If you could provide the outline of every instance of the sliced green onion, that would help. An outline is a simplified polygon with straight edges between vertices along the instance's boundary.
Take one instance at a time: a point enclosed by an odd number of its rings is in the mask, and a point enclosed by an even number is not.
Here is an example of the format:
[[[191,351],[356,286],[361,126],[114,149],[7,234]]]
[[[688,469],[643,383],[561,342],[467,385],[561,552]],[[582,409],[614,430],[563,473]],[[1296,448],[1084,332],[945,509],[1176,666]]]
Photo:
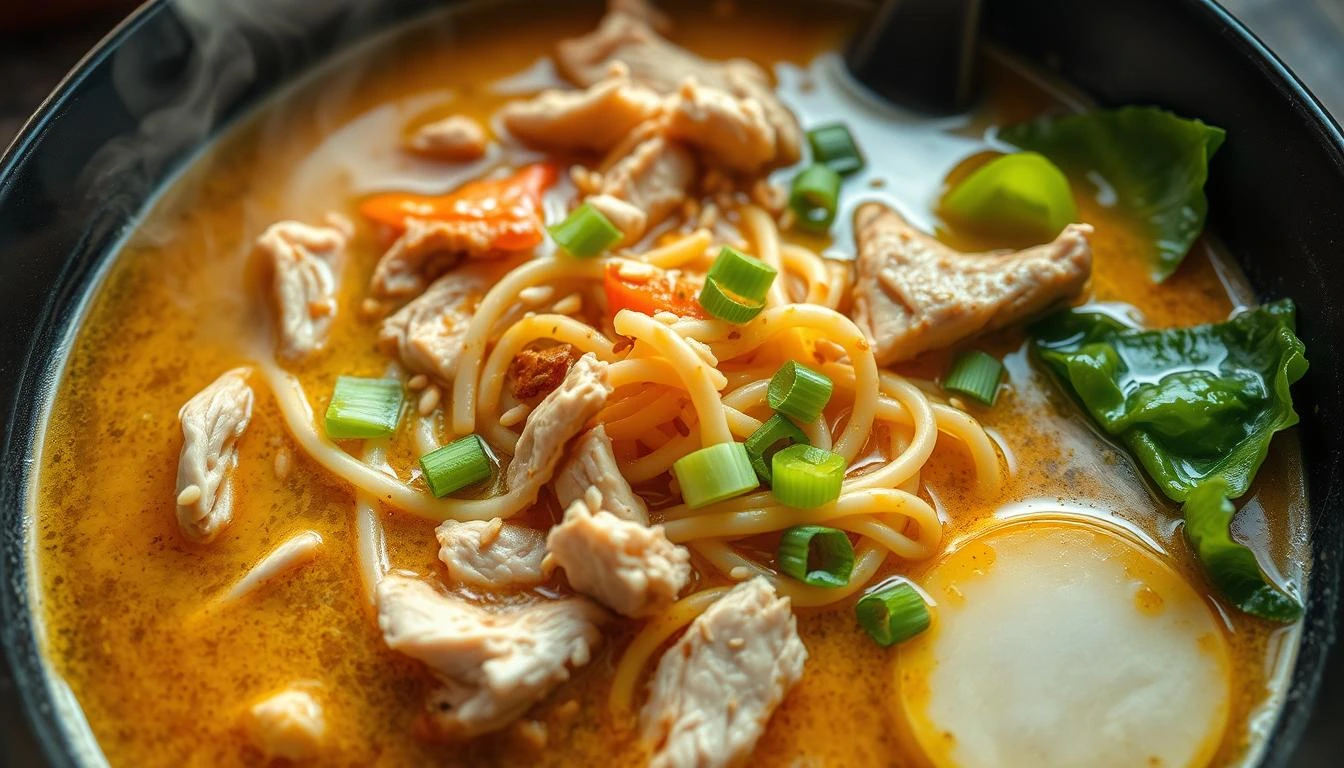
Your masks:
[[[924,631],[932,623],[928,606],[921,594],[910,583],[902,582],[866,595],[856,603],[855,610],[859,624],[880,646],[887,647],[904,641]]]
[[[812,151],[813,161],[829,167],[840,175],[848,175],[864,168],[864,160],[847,126],[842,123],[834,123],[815,128],[807,132],[807,138]]]
[[[797,508],[815,508],[834,501],[839,497],[846,470],[846,462],[844,457],[829,451],[803,444],[797,444],[779,450],[772,458],[772,487],[774,495],[781,504]]]
[[[828,232],[836,216],[841,182],[839,174],[826,165],[814,164],[800,172],[793,180],[790,195],[790,204],[801,228],[819,234]]]
[[[707,273],[707,277],[717,279],[724,288],[744,298],[752,300],[764,300],[770,287],[777,276],[777,270],[763,261],[743,253],[729,246],[724,246]]]
[[[794,444],[810,444],[806,434],[789,419],[781,414],[776,413],[763,423],[744,443],[753,468],[762,482],[768,485],[772,483],[771,463],[773,456],[777,451]]]
[[[373,438],[388,436],[394,432],[400,419],[404,396],[401,383],[394,379],[380,379],[340,376],[336,381],[330,402],[325,415],[325,429],[328,436],[334,439]]]
[[[780,571],[808,585],[829,588],[846,586],[852,573],[855,560],[854,550],[847,534],[839,529],[816,525],[803,525],[789,528],[783,532],[777,552],[777,564]]]
[[[764,300],[747,300],[734,295],[723,287],[719,280],[713,277],[707,277],[699,297],[699,302],[707,313],[717,319],[736,324],[745,323],[757,316],[764,308],[765,304]]]
[[[623,233],[600,212],[589,203],[583,203],[562,221],[549,227],[548,231],[557,244],[566,252],[578,258],[590,258],[600,254],[623,238]]]
[[[717,444],[692,452],[673,463],[672,470],[680,487],[683,499],[689,507],[693,509],[740,495],[757,488],[759,483],[743,443],[730,442]]]
[[[492,470],[492,465],[484,443],[478,435],[470,434],[447,444],[421,457],[420,464],[427,484],[434,497],[441,497],[488,478]]]
[[[1052,238],[1078,216],[1068,179],[1063,172],[1042,155],[1032,152],[1021,152],[1000,157],[985,164],[945,193],[940,203],[940,213],[953,224],[971,231],[1003,237],[1015,242],[1043,242]]]
[[[804,423],[815,421],[819,416],[832,395],[833,387],[832,381],[826,376],[794,361],[788,361],[771,378],[767,392],[767,403],[773,409]]]
[[[959,354],[952,363],[942,383],[943,389],[967,396],[985,405],[993,405],[1003,372],[1003,365],[999,360],[979,350],[968,350]]]

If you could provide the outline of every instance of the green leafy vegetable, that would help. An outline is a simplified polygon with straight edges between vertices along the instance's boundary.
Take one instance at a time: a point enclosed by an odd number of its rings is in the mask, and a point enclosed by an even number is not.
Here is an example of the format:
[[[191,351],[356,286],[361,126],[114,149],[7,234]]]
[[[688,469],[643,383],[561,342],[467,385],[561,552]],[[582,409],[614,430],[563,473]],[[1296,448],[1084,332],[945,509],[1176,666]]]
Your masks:
[[[1228,497],[1228,484],[1220,477],[1213,477],[1191,490],[1183,507],[1186,536],[1210,579],[1226,599],[1246,613],[1273,621],[1292,622],[1301,617],[1303,610],[1298,602],[1272,585],[1262,572],[1253,551],[1231,538],[1229,527],[1235,511]]]
[[[1231,499],[1245,493],[1267,452],[1273,434],[1298,422],[1289,387],[1307,371],[1304,346],[1294,333],[1294,305],[1287,299],[1244,313],[1227,322],[1186,328],[1149,331],[1134,330],[1103,313],[1069,310],[1046,319],[1033,328],[1040,356],[1079,398],[1097,423],[1107,432],[1123,441],[1166,495],[1180,502],[1201,482],[1214,476],[1226,481]]]
[[[998,136],[1008,143],[1046,156],[1077,179],[1096,173],[1114,192],[1119,206],[1144,226],[1153,243],[1151,274],[1160,283],[1176,270],[1204,225],[1208,205],[1202,189],[1208,176],[1208,163],[1226,136],[1222,129],[1151,107],[1127,107],[1056,118],[1047,118],[1004,128]]]

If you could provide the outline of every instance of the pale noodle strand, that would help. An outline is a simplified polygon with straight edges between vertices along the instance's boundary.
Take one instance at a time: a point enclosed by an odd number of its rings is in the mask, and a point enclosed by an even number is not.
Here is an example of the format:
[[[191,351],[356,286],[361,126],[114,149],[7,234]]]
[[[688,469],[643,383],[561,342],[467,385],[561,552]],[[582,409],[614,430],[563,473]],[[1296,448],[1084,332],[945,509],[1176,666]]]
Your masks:
[[[578,279],[601,279],[608,264],[615,260],[548,257],[528,261],[504,275],[483,297],[469,323],[459,359],[453,389],[449,427],[453,434],[465,435],[474,429],[479,380],[490,333],[501,316],[517,303],[519,292],[533,285],[549,285],[559,280]]]
[[[680,435],[671,439],[653,452],[632,461],[618,462],[621,473],[630,483],[637,483],[647,481],[668,472],[675,461],[700,447],[701,437],[693,430],[689,435]]]
[[[786,244],[781,246],[780,252],[785,269],[801,277],[806,285],[806,292],[800,302],[824,306],[829,306],[831,292],[841,290],[843,286],[832,286],[825,261],[819,256],[808,249],[793,245]]]
[[[667,326],[647,316],[628,310],[622,310],[613,318],[616,332],[646,342],[670,362],[691,398],[701,425],[700,432],[704,447],[733,440],[714,382],[722,379],[722,374],[710,366],[676,333]]]
[[[860,590],[870,582],[887,556],[887,551],[866,539],[857,549],[854,567],[847,586],[834,588],[813,587],[785,576],[781,576],[768,568],[738,553],[728,544],[719,540],[707,539],[691,543],[690,548],[712,564],[724,574],[739,581],[759,575],[768,578],[779,593],[789,598],[795,607],[809,608],[827,606],[844,600]],[[745,579],[731,576],[740,569],[745,569]]]
[[[494,448],[512,455],[519,436],[517,432],[499,425],[499,403],[510,363],[527,344],[542,339],[571,344],[582,354],[591,353],[608,363],[615,359],[611,341],[597,330],[569,316],[553,314],[542,314],[524,318],[513,324],[497,341],[486,362],[480,384],[476,420],[476,430],[482,433]]]
[[[355,496],[355,515],[356,543],[361,579],[365,588],[365,597],[370,606],[375,603],[378,582],[390,569],[384,529],[378,517],[376,502],[368,493],[357,489]],[[388,444],[387,439],[365,440],[363,458],[368,465],[377,466],[384,465]]]
[[[758,348],[775,334],[798,328],[807,328],[820,331],[824,337],[844,348],[848,354],[854,369],[854,407],[848,422],[832,449],[851,463],[867,441],[875,415],[879,381],[877,365],[867,340],[850,319],[823,307],[796,304],[767,309],[746,325],[739,327],[739,338],[715,342],[710,345],[720,360],[730,360]]]
[[[687,626],[716,601],[730,591],[730,587],[716,587],[700,591],[678,601],[647,623],[633,639],[616,665],[608,699],[610,713],[617,724],[625,725],[633,715],[635,693],[642,673],[652,657],[673,635]]]
[[[754,205],[746,205],[738,209],[747,235],[754,245],[757,258],[774,268],[780,275],[772,282],[766,298],[766,306],[782,306],[791,303],[786,288],[786,282],[783,278],[784,269],[781,261],[779,232],[776,223],[766,211]]]
[[[947,405],[933,404],[932,409],[940,431],[958,440],[967,450],[972,462],[976,479],[976,491],[981,498],[991,499],[1001,495],[1003,474],[996,446],[980,423],[969,414]]]
[[[905,559],[923,559],[932,555],[935,547],[942,537],[942,524],[935,510],[925,500],[904,491],[893,489],[870,489],[843,494],[836,502],[812,509],[795,509],[775,502],[744,511],[690,516],[666,517],[663,524],[666,535],[672,542],[685,543],[701,539],[736,539],[779,531],[798,525],[815,524],[866,515],[897,515],[914,522],[918,531],[918,541],[900,534],[901,543],[891,547],[892,551]]]
[[[669,395],[679,395],[675,391],[656,385],[645,386],[635,385],[639,387],[635,393],[620,393],[619,388],[613,388],[613,394],[596,417],[598,423],[610,423],[626,418],[639,412]],[[610,371],[607,379],[610,383]]]
[[[665,269],[678,268],[695,261],[704,255],[712,240],[710,232],[704,229],[700,229],[680,239],[668,244],[645,252],[636,257],[641,261]]]
[[[665,394],[659,401],[651,403],[641,410],[622,419],[605,423],[606,432],[613,439],[635,439],[645,435],[651,430],[659,425],[675,419],[682,411],[684,401],[679,395]]]

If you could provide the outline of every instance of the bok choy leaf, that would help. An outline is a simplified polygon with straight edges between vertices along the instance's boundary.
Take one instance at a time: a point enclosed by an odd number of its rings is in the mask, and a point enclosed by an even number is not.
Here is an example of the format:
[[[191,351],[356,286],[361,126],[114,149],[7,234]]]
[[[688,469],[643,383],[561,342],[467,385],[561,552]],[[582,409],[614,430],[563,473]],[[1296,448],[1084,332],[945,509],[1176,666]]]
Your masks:
[[[1262,572],[1252,550],[1232,539],[1229,526],[1236,511],[1227,497],[1228,485],[1221,477],[1214,477],[1191,489],[1183,508],[1186,536],[1212,583],[1227,600],[1246,613],[1273,621],[1292,622],[1301,617],[1303,609],[1299,602],[1272,585]]]
[[[1161,490],[1174,501],[1183,501],[1198,484],[1212,477],[1225,481],[1230,499],[1244,495],[1266,455],[1273,434],[1298,422],[1289,387],[1307,371],[1304,346],[1294,333],[1294,305],[1286,299],[1241,314],[1226,322],[1185,328],[1145,331],[1133,329],[1102,313],[1070,310],[1052,316],[1034,326],[1035,345],[1042,359],[1074,393],[1101,429],[1125,443]]]
[[[1043,155],[1077,180],[1097,175],[1114,193],[1116,204],[1143,228],[1152,245],[1149,267],[1153,280],[1160,282],[1174,273],[1204,225],[1208,205],[1203,190],[1208,173],[1208,163],[1225,138],[1224,130],[1153,107],[1128,107],[1039,120],[1002,128],[998,137],[1010,144]]]

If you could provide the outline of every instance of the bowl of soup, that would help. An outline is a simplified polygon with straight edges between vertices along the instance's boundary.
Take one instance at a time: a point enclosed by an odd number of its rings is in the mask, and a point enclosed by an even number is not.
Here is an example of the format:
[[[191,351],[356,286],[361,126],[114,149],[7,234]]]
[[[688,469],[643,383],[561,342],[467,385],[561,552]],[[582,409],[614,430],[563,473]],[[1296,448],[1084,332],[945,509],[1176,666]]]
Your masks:
[[[986,3],[976,99],[958,114],[930,115],[886,100],[846,68],[845,50],[871,9],[824,4],[596,3],[146,5],[78,67],[0,166],[3,279],[16,330],[4,343],[10,411],[3,482],[5,650],[38,761],[64,765],[1210,766],[1288,763],[1308,723],[1336,623],[1340,440],[1336,211],[1344,196],[1339,130],[1272,56],[1212,3]]]

